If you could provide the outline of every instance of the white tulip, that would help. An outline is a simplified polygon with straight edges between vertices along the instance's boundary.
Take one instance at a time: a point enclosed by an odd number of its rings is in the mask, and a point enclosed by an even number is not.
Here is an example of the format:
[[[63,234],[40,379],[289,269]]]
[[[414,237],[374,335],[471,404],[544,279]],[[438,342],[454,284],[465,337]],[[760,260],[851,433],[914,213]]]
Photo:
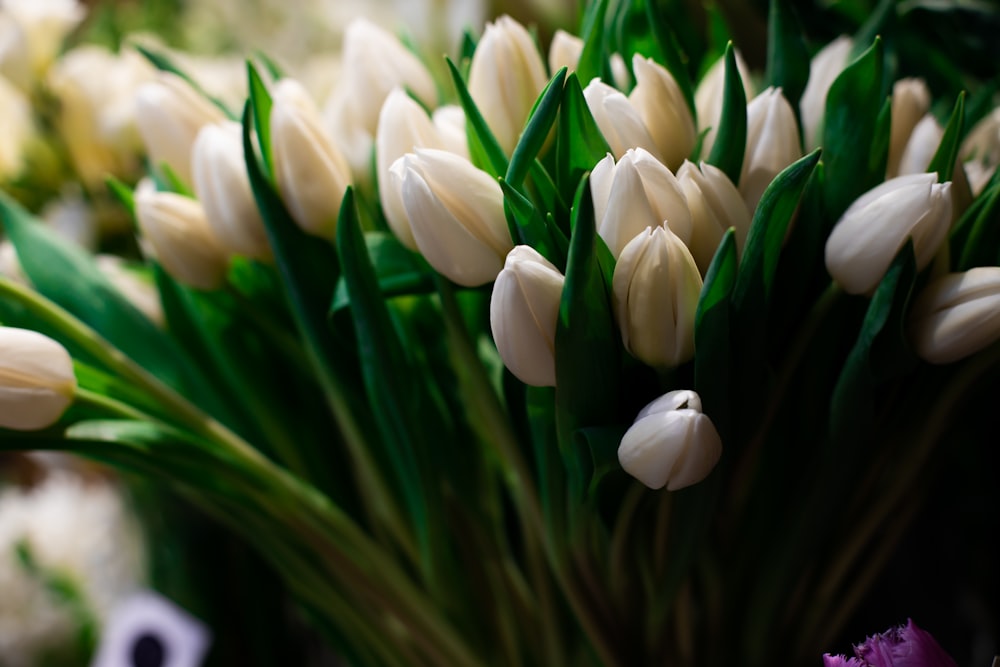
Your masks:
[[[0,6],[0,74],[24,90],[31,89],[61,52],[65,38],[86,16],[86,6],[75,0],[5,0]]]
[[[623,437],[618,450],[619,461],[625,471],[651,489],[666,488],[672,491],[696,484],[707,477],[721,458],[722,450],[721,438],[710,419],[702,411],[701,399],[695,391],[679,390],[667,393],[645,407]]]
[[[901,176],[921,173],[927,171],[944,135],[944,130],[932,115],[926,114],[914,127],[903,150],[896,163],[896,173]]]
[[[56,341],[35,331],[0,326],[0,427],[26,431],[43,429],[56,422],[73,401],[77,385],[71,357],[64,347]]]
[[[530,246],[519,245],[508,253],[503,269],[497,277],[491,297],[490,312],[491,330],[499,353],[506,367],[525,384],[536,386],[556,386],[555,351],[555,338],[560,301],[565,278],[555,267]]]
[[[974,268],[963,273],[947,274],[931,282],[920,295],[913,308],[910,325],[914,347],[920,357],[934,364],[951,363],[975,353],[1000,339],[1000,267],[991,266]]]
[[[821,133],[825,113],[826,99],[830,88],[836,79],[848,64],[848,60],[853,44],[848,36],[840,36],[828,44],[813,57],[810,63],[809,78],[799,103],[803,128],[804,144],[808,150],[820,146],[822,139]]]
[[[636,84],[629,96],[629,101],[638,112],[651,136],[663,163],[671,169],[677,169],[690,154],[696,141],[696,131],[693,117],[679,86],[666,68],[650,59],[634,54],[632,62]]]
[[[747,141],[740,179],[739,188],[750,211],[755,211],[760,199],[767,187],[780,172],[802,156],[799,141],[798,128],[793,109],[784,97],[780,88],[768,88],[750,102],[747,109]]]
[[[692,233],[688,245],[702,275],[706,273],[725,232],[731,227],[735,228],[735,239],[737,251],[741,256],[751,222],[751,216],[737,188],[723,171],[712,165],[703,162],[698,166],[686,161],[676,176],[684,193],[692,219]]]
[[[930,92],[922,79],[908,78],[895,82],[891,99],[891,122],[890,143],[886,173],[888,178],[915,172],[902,170],[899,164],[917,126],[925,118],[930,105]]]
[[[584,46],[584,41],[579,37],[560,29],[553,35],[549,50],[548,59],[549,71],[553,74],[564,66],[570,72],[575,71]]]
[[[695,105],[697,112],[698,127],[702,131],[708,130],[703,139],[701,152],[702,156],[708,156],[711,152],[720,123],[724,99],[725,83],[725,56],[721,56],[705,74],[699,83],[695,92]],[[738,51],[735,55],[738,70],[743,86],[745,96],[748,101],[752,99],[754,94],[748,67]]]

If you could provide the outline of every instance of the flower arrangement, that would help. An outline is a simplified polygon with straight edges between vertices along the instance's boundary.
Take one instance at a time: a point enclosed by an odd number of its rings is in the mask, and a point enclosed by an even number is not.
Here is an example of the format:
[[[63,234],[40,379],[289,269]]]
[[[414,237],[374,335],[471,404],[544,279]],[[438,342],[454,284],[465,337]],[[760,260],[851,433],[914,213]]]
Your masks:
[[[812,58],[791,3],[771,2],[765,70],[753,74],[726,35],[702,53],[687,52],[661,3],[596,0],[585,6],[577,35],[556,33],[546,62],[531,31],[510,16],[499,17],[433,70],[393,34],[362,20],[345,31],[342,75],[325,106],[265,54],[246,62],[247,96],[240,108],[220,99],[161,51],[139,49],[156,73],[135,91],[135,122],[149,166],[139,183],[114,175],[107,186],[133,218],[143,261],[120,270],[158,295],[154,318],[86,251],[59,237],[8,194],[0,194],[0,216],[23,280],[0,278],[0,449],[64,449],[157,480],[239,534],[259,552],[334,650],[354,665],[715,665],[816,664],[841,634],[915,516],[926,480],[965,396],[996,375],[1000,354],[997,122],[987,103],[959,93],[939,124],[926,85],[895,73],[890,1],[849,37],[833,41]],[[871,639],[856,658],[825,658],[828,664],[903,664],[872,658],[889,639]],[[911,625],[891,635],[928,646]]]

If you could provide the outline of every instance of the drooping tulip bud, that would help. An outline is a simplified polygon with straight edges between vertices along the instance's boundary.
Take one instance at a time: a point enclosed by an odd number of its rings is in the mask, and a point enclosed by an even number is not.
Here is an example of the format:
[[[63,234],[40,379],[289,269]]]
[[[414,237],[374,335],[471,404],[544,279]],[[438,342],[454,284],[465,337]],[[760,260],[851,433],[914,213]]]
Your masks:
[[[436,127],[423,109],[402,90],[397,88],[390,93],[381,110],[376,137],[376,166],[379,185],[379,195],[382,207],[390,227],[400,241],[412,250],[417,249],[403,203],[400,187],[393,187],[388,170],[395,161],[416,148],[446,148]]]
[[[70,355],[60,343],[35,331],[10,327],[0,327],[0,427],[28,431],[46,428],[56,422],[72,402],[76,391],[77,383]]]
[[[725,56],[718,59],[704,75],[695,92],[695,103],[698,119],[698,126],[701,131],[708,130],[702,141],[701,155],[706,156],[710,154],[720,123],[724,98],[725,82]],[[751,100],[754,93],[748,68],[738,50],[735,55],[738,71],[743,84],[744,93],[747,100]]]
[[[192,180],[191,167],[191,151],[198,133],[203,126],[214,123],[220,123],[226,120],[222,111],[206,99],[180,77],[171,73],[159,72],[156,81],[146,83],[139,87],[135,99],[135,116],[139,131],[154,169],[164,163],[185,183],[190,184]]]
[[[710,418],[703,413],[699,394],[690,390],[675,390],[662,396],[646,406],[623,437],[618,450],[619,462],[625,471],[651,489],[659,489],[665,486],[670,492],[698,483],[706,478],[721,458],[722,450],[721,439]]]
[[[508,253],[503,269],[496,278],[490,305],[491,328],[498,351],[506,367],[525,384],[536,386],[556,386],[554,346],[559,306],[565,278],[555,267],[530,246],[516,246]]]
[[[913,307],[910,324],[914,347],[920,357],[934,364],[944,364],[953,362],[975,353],[1000,339],[1000,267],[975,267],[963,273],[954,273],[941,276],[926,286]]]
[[[694,357],[694,329],[695,313],[703,282],[696,263],[684,243],[666,227],[660,226],[655,228],[647,228],[626,245],[615,267],[612,282],[615,312],[626,349],[639,360],[658,369],[672,368]]]
[[[195,200],[172,192],[158,192],[150,180],[143,180],[134,192],[135,214],[143,241],[168,274],[183,284],[199,289],[208,290],[218,288],[224,282],[227,266],[226,255],[212,232],[201,204]]]
[[[503,150],[508,154],[512,152],[535,101],[547,83],[545,66],[534,42],[525,27],[508,16],[502,16],[494,22],[488,24],[472,58],[469,71],[468,88],[472,97]]]
[[[813,57],[810,63],[809,79],[801,97],[799,106],[802,121],[804,142],[807,149],[813,149],[821,144],[821,133],[825,112],[826,100],[829,90],[836,79],[847,65],[852,46],[852,40],[846,36],[840,36],[828,44]]]
[[[873,291],[908,238],[912,239],[918,268],[922,269],[929,264],[949,231],[952,213],[951,182],[937,183],[937,174],[930,173],[901,176],[883,183],[858,198],[841,217],[828,238],[825,251],[826,266],[830,274],[849,294],[866,294]]]
[[[666,225],[685,243],[691,238],[692,220],[683,192],[673,173],[644,149],[629,149],[618,162],[609,154],[594,167],[591,177],[591,190],[598,232],[605,241],[614,256],[618,257],[627,243],[646,228]]]
[[[494,280],[503,267],[506,256],[513,246],[509,233],[503,208],[503,194],[496,180],[474,166],[467,160],[448,152],[435,149],[419,149],[395,161],[389,172],[398,182],[404,205],[418,249],[437,271],[459,285],[478,286]]]
[[[779,88],[768,88],[750,102],[747,108],[747,144],[739,184],[739,188],[750,211],[754,211],[765,189],[782,170],[801,157],[797,124],[794,112]]]
[[[293,219],[307,233],[331,239],[335,236],[338,215],[344,194],[351,181],[351,168],[323,128],[318,110],[300,83],[290,79],[282,79],[273,89],[270,123],[273,163],[278,190]]]
[[[629,96],[629,101],[638,112],[651,136],[663,163],[671,169],[677,169],[689,155],[694,147],[696,136],[694,121],[681,89],[667,69],[651,59],[634,54],[632,62],[637,84]]]
[[[930,105],[930,93],[923,80],[915,78],[905,78],[894,83],[891,101],[891,120],[890,143],[886,173],[888,178],[915,172],[902,171],[900,165],[901,159],[915,129],[927,113]],[[931,158],[937,146],[931,151]]]
[[[203,207],[212,232],[226,251],[257,259],[268,258],[271,254],[269,241],[251,189],[244,159],[241,124],[234,122],[204,126],[196,139],[192,152],[192,169],[194,190]]]
[[[326,104],[324,114],[338,148],[349,165],[355,181],[365,181],[370,171],[371,155],[380,111],[387,96],[396,87],[407,89],[425,104],[431,105],[437,100],[437,91],[433,78],[420,60],[400,42],[396,36],[364,18],[356,18],[348,25],[344,33],[342,56],[341,78]]]
[[[706,273],[725,232],[731,227],[735,228],[735,240],[738,253],[742,252],[751,222],[751,216],[737,188],[723,171],[712,165],[703,162],[698,166],[686,161],[677,174],[678,181],[685,195],[692,219],[692,233],[688,245],[702,275]]]
[[[555,32],[550,45],[548,57],[549,72],[554,73],[563,67],[567,68],[569,72],[575,71],[584,46],[584,41],[579,37],[560,29]]]
[[[926,172],[938,148],[945,131],[931,114],[926,114],[914,127],[903,150],[896,163],[896,173],[900,176]]]

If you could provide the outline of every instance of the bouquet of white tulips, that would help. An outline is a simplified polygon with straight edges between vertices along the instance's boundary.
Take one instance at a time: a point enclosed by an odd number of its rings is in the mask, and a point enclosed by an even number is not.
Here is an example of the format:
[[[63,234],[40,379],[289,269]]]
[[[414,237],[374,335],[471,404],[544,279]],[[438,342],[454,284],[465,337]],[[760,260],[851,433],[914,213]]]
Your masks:
[[[136,122],[148,156],[148,174],[135,186],[110,178],[109,187],[134,217],[142,260],[119,270],[156,291],[163,321],[152,320],[85,251],[57,237],[8,195],[0,195],[3,232],[15,250],[23,280],[0,280],[0,449],[63,449],[156,479],[241,535],[270,563],[330,646],[351,665],[366,666],[816,664],[833,649],[915,518],[930,469],[945,457],[981,457],[986,439],[972,437],[942,451],[966,395],[1000,374],[1000,232],[999,119],[974,95],[937,101],[918,79],[895,80],[893,3],[886,0],[854,36],[834,41],[812,58],[791,2],[771,2],[766,70],[754,73],[720,33],[703,53],[687,53],[661,2],[588,2],[577,34],[556,33],[546,62],[531,31],[502,15],[433,70],[393,35],[363,20],[346,30],[341,78],[325,106],[265,55],[248,61],[246,105],[234,108],[201,87],[167,56],[142,49],[159,74],[136,92]],[[970,98],[985,120],[971,133]]]

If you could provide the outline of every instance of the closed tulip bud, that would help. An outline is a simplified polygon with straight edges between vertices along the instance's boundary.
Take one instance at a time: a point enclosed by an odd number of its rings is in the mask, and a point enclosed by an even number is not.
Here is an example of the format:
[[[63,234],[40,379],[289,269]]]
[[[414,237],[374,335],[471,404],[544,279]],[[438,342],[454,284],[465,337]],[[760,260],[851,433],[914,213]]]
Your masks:
[[[494,280],[502,268],[508,252],[513,248],[503,208],[503,194],[497,181],[465,159],[448,152],[434,149],[419,149],[396,161],[390,170],[392,177],[397,179],[406,211],[417,247],[429,263],[440,273],[459,285],[478,286]]]
[[[206,290],[218,288],[224,282],[227,266],[226,255],[212,232],[201,204],[195,200],[175,193],[156,191],[151,181],[145,180],[137,187],[134,196],[136,218],[144,241],[157,260],[170,275],[178,281],[194,288]]]
[[[630,102],[638,112],[650,134],[659,153],[661,161],[672,169],[677,169],[690,154],[696,141],[696,134],[694,121],[681,89],[667,69],[650,59],[634,54],[632,64],[636,79],[636,85],[629,97]]]
[[[747,107],[747,144],[740,179],[739,188],[750,211],[754,211],[763,193],[778,173],[801,157],[797,123],[793,109],[784,97],[780,88],[769,88],[756,97]]]
[[[673,173],[648,152],[640,148],[630,150],[616,163],[610,154],[594,167],[591,177],[591,189],[598,232],[605,241],[615,257],[619,256],[626,244],[647,227],[667,226],[685,243],[691,238],[692,220],[683,191]]]
[[[630,89],[632,86],[632,78],[624,58],[621,54],[616,52],[609,55],[609,65],[613,84],[620,90]]]
[[[506,367],[525,384],[536,386],[556,386],[554,346],[559,306],[565,278],[555,267],[530,246],[521,245],[514,248],[507,256],[503,269],[497,277],[492,294],[490,308],[491,329],[499,353]]]
[[[695,92],[695,105],[697,112],[699,130],[708,130],[702,142],[701,154],[705,156],[710,154],[719,127],[722,111],[725,86],[725,57],[720,57],[704,75]],[[741,55],[737,51],[736,56],[737,68],[742,81],[746,100],[752,100],[754,91],[752,87],[749,70]]]
[[[996,166],[989,167],[976,160],[972,160],[963,164],[962,167],[969,182],[971,194],[975,197],[981,194],[990,181],[994,173]]]
[[[596,78],[584,89],[584,94],[589,110],[615,157],[620,159],[631,148],[640,147],[648,151],[662,162],[662,157],[642,118],[626,96],[618,90]]]
[[[900,79],[894,84],[891,101],[891,124],[890,143],[886,173],[888,178],[915,172],[904,172],[900,166],[901,159],[915,129],[926,115],[930,105],[930,93],[923,80],[915,78]]]
[[[858,198],[847,210],[836,224],[827,241],[825,252],[826,267],[831,275],[849,294],[867,294],[873,291],[908,238],[912,239],[917,265],[921,269],[928,265],[949,232],[952,214],[951,182],[937,183],[937,174],[931,173],[901,176],[883,183]]]
[[[737,188],[723,171],[716,167],[703,162],[698,166],[686,161],[677,174],[677,178],[685,195],[693,222],[691,238],[688,245],[702,275],[706,273],[725,232],[731,227],[735,228],[735,238],[738,254],[742,252],[751,222],[751,216]]]
[[[903,150],[896,163],[896,171],[899,176],[921,173],[927,171],[943,137],[944,130],[932,115],[926,114],[914,127]]]
[[[809,79],[800,100],[800,114],[802,119],[804,143],[808,150],[820,146],[822,140],[821,131],[825,113],[826,99],[830,88],[836,79],[848,64],[848,60],[852,47],[852,40],[846,36],[841,36],[829,43],[814,56],[810,63]]]
[[[291,79],[282,79],[272,90],[273,105],[270,116],[270,124],[273,164],[278,190],[293,219],[307,233],[330,239],[334,238],[340,208],[346,188],[351,184],[351,168],[323,128],[319,112],[301,84]]]
[[[444,149],[462,157],[469,158],[466,116],[463,109],[457,105],[444,105],[435,110],[431,115],[431,119],[440,138]]]
[[[234,122],[204,126],[200,132],[192,150],[192,167],[195,192],[203,207],[212,232],[226,251],[258,259],[269,258],[271,254],[268,238],[251,189],[244,159],[241,124]]]
[[[64,40],[86,16],[86,6],[75,0],[5,0],[0,5],[0,75],[25,90],[30,89],[45,72],[61,51]]]
[[[990,266],[974,268],[963,273],[952,273],[937,278],[924,289],[914,305],[910,323],[913,344],[918,355],[930,363],[944,364],[953,362],[975,353],[1000,339],[1000,267]]]
[[[146,83],[139,87],[135,99],[136,122],[151,162],[155,168],[164,163],[186,184],[192,183],[191,164],[191,152],[195,139],[203,126],[214,123],[220,123],[227,120],[221,110],[207,100],[180,77],[170,73],[160,72],[156,81]]]
[[[424,103],[431,104],[437,100],[437,89],[433,79],[424,64],[391,33],[364,18],[356,18],[345,29],[342,56],[342,75],[338,85],[332,92],[326,106],[325,114],[338,147],[352,170],[354,180],[366,180],[370,171],[371,155],[380,111],[389,93],[397,87],[409,90]]]
[[[527,30],[519,23],[508,16],[502,16],[493,23],[488,23],[470,63],[468,90],[504,151],[509,155],[515,146],[534,103],[547,83],[545,67],[535,44]]]
[[[995,167],[1000,161],[1000,108],[997,108],[974,125],[962,143],[960,150],[961,161],[977,160],[988,168]]]
[[[554,33],[549,49],[548,60],[549,70],[553,74],[564,66],[570,72],[575,71],[585,43],[581,38],[560,29]]]
[[[639,360],[658,369],[667,369],[688,361],[694,356],[694,323],[696,309],[703,283],[700,272],[689,250],[680,239],[667,228],[661,226],[644,230],[625,246],[615,266],[612,283],[615,311],[625,348]]]
[[[0,427],[25,431],[43,429],[55,423],[73,401],[77,385],[71,357],[64,347],[54,340],[34,331],[10,327],[0,327]]]
[[[662,489],[665,485],[670,492],[696,484],[706,478],[721,458],[722,450],[721,438],[709,417],[703,413],[700,397],[695,391],[677,389],[662,396],[646,406],[623,437],[618,450],[619,462],[625,471],[651,489]]]
[[[376,167],[378,176],[380,201],[390,227],[400,241],[412,250],[417,249],[403,203],[400,187],[394,187],[389,174],[389,169],[395,161],[416,148],[445,148],[437,129],[424,110],[402,90],[397,88],[389,94],[381,110],[376,138]]]

